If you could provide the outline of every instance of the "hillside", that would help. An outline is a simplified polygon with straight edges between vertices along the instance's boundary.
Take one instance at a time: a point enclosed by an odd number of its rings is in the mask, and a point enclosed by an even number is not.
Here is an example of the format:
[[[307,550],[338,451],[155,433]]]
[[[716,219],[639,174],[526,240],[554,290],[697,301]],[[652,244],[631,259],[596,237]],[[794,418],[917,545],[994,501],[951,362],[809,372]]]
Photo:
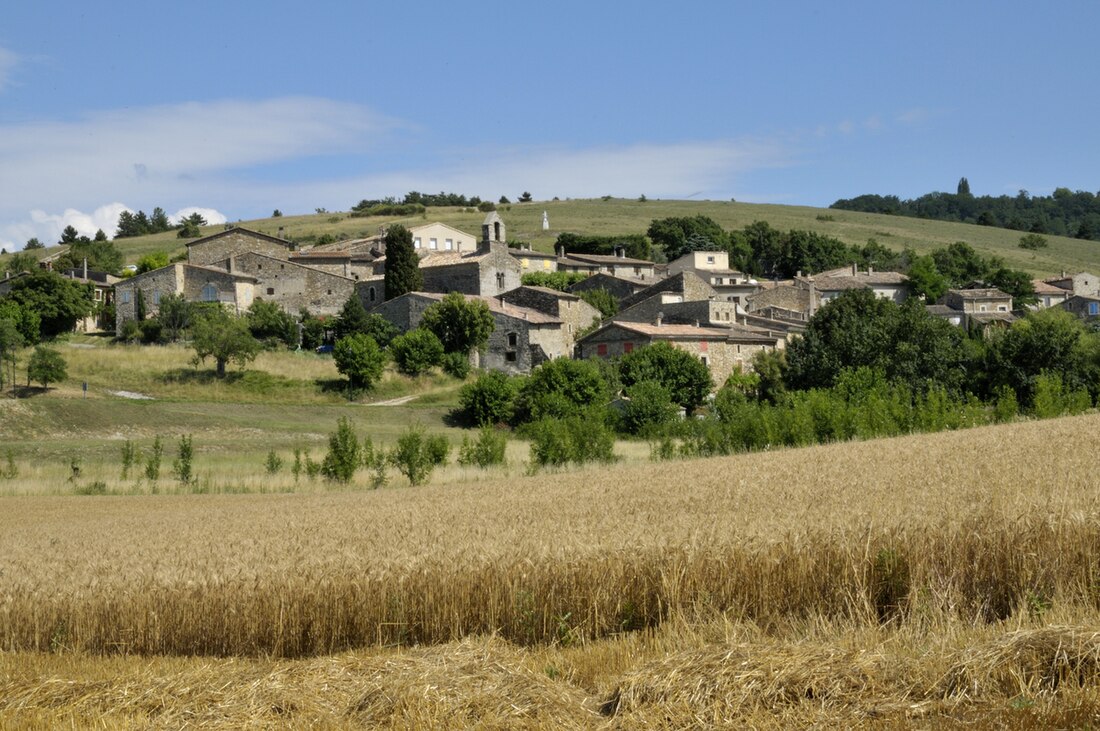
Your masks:
[[[808,207],[712,201],[589,199],[537,202],[499,206],[511,241],[529,242],[538,250],[551,251],[558,233],[624,234],[644,233],[653,219],[674,216],[708,215],[728,230],[738,229],[756,221],[766,221],[776,229],[804,229],[832,236],[846,243],[863,245],[870,237],[897,251],[909,246],[921,254],[958,241],[966,241],[982,254],[1000,256],[1011,266],[1040,277],[1061,272],[1100,269],[1100,243],[1050,235],[1048,248],[1034,253],[1017,247],[1021,232],[976,225]],[[430,221],[440,221],[472,233],[479,233],[484,214],[468,209],[434,208],[415,218],[378,217],[352,218],[346,213],[330,213],[239,221],[239,225],[273,235],[282,227],[286,236],[307,244],[328,233],[339,239],[373,235],[382,226],[396,221],[411,226]],[[116,241],[130,263],[152,251],[184,252],[186,243],[171,232]],[[542,211],[548,212],[550,231],[542,231]],[[204,227],[203,234],[216,232],[221,226]]]

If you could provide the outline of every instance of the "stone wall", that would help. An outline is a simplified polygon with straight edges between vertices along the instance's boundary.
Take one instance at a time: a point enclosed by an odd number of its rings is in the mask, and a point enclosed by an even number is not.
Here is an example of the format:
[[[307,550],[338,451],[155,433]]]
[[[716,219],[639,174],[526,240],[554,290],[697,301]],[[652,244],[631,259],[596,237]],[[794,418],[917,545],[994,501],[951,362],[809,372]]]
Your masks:
[[[277,258],[286,259],[296,247],[293,243],[243,229],[236,228],[194,241],[187,245],[188,264],[207,265],[252,252],[264,254]]]
[[[187,302],[219,301],[236,314],[243,313],[251,304],[256,290],[251,281],[224,271],[203,267],[196,267],[181,263],[176,264],[132,277],[115,285],[116,332],[125,321],[136,319],[137,290],[142,292],[147,318],[158,313],[160,298],[171,294],[181,294]],[[214,290],[204,291],[208,286],[212,286]]]
[[[256,278],[255,295],[260,298],[278,303],[286,312],[296,316],[301,308],[306,308],[314,315],[337,315],[349,297],[355,293],[355,281],[347,277],[337,275],[319,269],[256,253],[247,253],[217,264],[220,268],[227,269],[231,267],[234,273],[245,274]]]
[[[563,331],[567,352],[571,352],[577,333],[591,326],[594,321],[598,321],[600,317],[599,311],[578,297],[565,293],[558,293],[527,286],[522,286],[499,296],[499,299],[509,304],[532,309],[555,317],[563,322]]]

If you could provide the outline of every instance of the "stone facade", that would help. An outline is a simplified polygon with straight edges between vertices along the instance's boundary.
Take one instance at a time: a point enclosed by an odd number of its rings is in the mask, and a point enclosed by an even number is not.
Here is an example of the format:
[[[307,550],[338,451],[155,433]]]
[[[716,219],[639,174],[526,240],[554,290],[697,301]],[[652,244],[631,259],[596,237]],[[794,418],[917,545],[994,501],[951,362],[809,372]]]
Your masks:
[[[619,313],[611,319],[615,321],[628,322],[654,322],[660,314],[664,323],[672,324],[693,324],[711,327],[728,327],[737,323],[737,304],[722,300],[698,300],[692,301],[668,300],[669,297],[679,298],[681,296],[669,293],[655,295]]]
[[[477,245],[474,236],[451,226],[438,222],[415,227],[409,229],[413,237],[414,249],[427,252],[437,251],[442,252],[453,251],[466,253],[474,251]]]
[[[732,373],[750,369],[753,357],[759,352],[785,348],[785,339],[772,334],[741,326],[726,328],[698,327],[690,325],[649,324],[628,322],[612,322],[583,338],[577,344],[578,356],[582,358],[599,357],[603,358],[618,357],[642,347],[658,342],[665,342],[702,360],[708,367],[716,387],[721,387]]]
[[[674,293],[681,296],[682,301],[708,300],[717,297],[717,292],[713,288],[697,275],[689,271],[668,277],[620,301],[620,309],[627,309],[657,294],[664,293]]]
[[[1059,306],[1083,320],[1092,320],[1100,317],[1100,297],[1079,295],[1070,298],[1063,302]]]
[[[187,302],[219,302],[236,314],[241,314],[250,307],[254,298],[256,279],[246,275],[228,272],[222,269],[178,263],[120,281],[115,286],[116,333],[124,322],[136,319],[137,292],[141,290],[147,316],[156,315],[161,297],[179,293]]]
[[[939,300],[939,304],[944,305],[954,310],[966,313],[1009,313],[1012,309],[1012,297],[999,289],[993,288],[982,288],[980,289],[972,289],[950,290]]]
[[[485,348],[478,355],[478,365],[483,368],[514,373],[528,373],[533,368],[548,359],[569,356],[571,348],[565,336],[565,329],[561,320],[532,309],[509,305],[494,298],[477,297],[488,306],[494,320],[494,329]],[[438,293],[415,292],[399,296],[374,308],[370,313],[381,315],[404,333],[420,325],[425,309],[442,300],[445,295]]]
[[[546,288],[524,285],[497,297],[499,301],[544,313],[563,321],[566,352],[571,352],[577,334],[600,320],[600,312],[576,295]]]
[[[634,280],[626,279],[599,272],[569,287],[568,291],[575,293],[597,289],[605,289],[621,303],[625,299],[646,288],[647,284]]]
[[[235,227],[212,235],[187,242],[188,264],[205,266],[247,253],[260,253],[277,258],[286,259],[296,248],[294,243],[282,239],[239,227]]]
[[[315,315],[337,315],[345,303],[356,292],[354,279],[313,267],[259,253],[251,252],[215,264],[218,268],[255,278],[255,297],[278,303],[287,313],[297,316],[301,308],[305,308]]]
[[[1062,271],[1061,276],[1045,279],[1046,283],[1064,290],[1073,295],[1079,295],[1093,297],[1100,297],[1100,278],[1088,272],[1081,272],[1069,275]]]
[[[505,244],[498,242],[483,242],[473,254],[430,254],[421,260],[424,291],[444,293],[455,291],[465,294],[485,296],[496,296],[521,286],[521,271],[519,263],[509,254]]]

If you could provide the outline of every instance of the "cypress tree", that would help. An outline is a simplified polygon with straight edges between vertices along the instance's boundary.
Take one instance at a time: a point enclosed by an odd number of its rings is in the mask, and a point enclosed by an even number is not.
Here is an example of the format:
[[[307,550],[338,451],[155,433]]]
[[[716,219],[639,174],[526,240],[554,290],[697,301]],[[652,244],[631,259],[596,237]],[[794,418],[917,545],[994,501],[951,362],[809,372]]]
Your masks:
[[[386,300],[392,299],[406,293],[420,290],[423,285],[423,277],[419,267],[419,258],[413,246],[412,233],[402,225],[393,225],[387,232],[385,239],[386,259],[384,281]]]

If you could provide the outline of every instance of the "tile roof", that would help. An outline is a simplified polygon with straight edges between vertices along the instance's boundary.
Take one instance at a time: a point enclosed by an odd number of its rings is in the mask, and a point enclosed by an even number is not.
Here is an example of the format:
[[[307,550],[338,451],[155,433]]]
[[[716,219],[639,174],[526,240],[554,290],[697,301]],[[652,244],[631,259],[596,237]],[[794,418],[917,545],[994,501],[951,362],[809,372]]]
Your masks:
[[[598,264],[612,264],[635,265],[654,266],[654,262],[647,260],[638,259],[608,255],[580,254],[566,252],[564,259],[572,259],[582,262]]]
[[[463,295],[468,301],[475,300],[485,303],[491,312],[530,322],[536,324],[563,324],[560,319],[534,309],[512,305],[492,297],[473,295]],[[416,296],[438,301],[443,300],[447,295],[441,293],[423,292],[412,292],[407,296]]]

